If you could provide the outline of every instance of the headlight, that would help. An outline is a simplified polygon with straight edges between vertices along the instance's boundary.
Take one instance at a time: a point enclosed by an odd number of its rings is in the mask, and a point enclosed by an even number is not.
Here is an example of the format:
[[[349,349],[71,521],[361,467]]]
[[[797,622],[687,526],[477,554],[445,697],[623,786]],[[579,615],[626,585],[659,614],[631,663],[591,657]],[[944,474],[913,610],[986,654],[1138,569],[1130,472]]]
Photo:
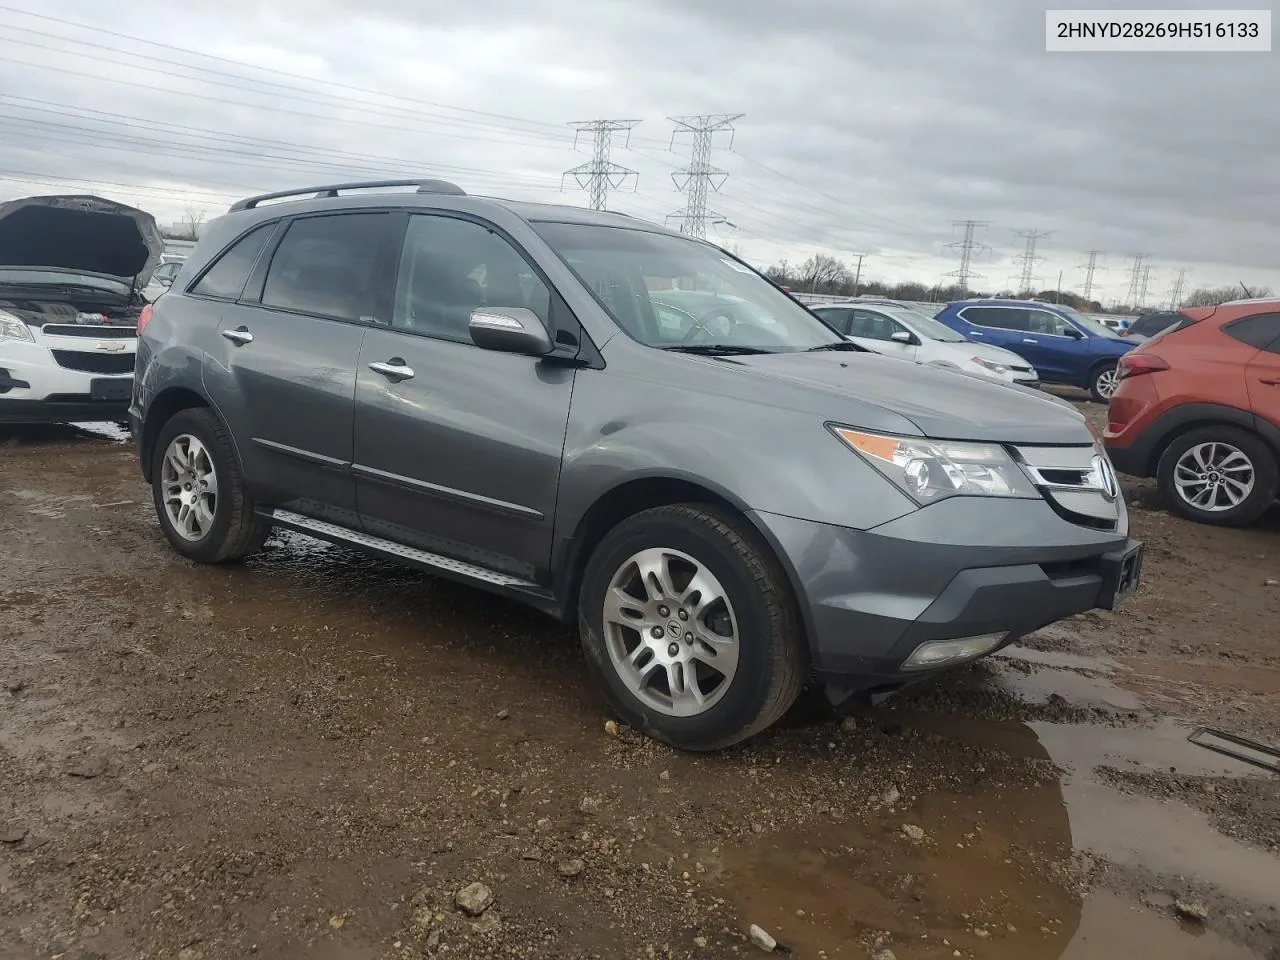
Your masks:
[[[971,358],[971,362],[983,368],[998,374],[1003,375],[1007,373],[1009,368],[1002,364],[975,356]]]
[[[833,432],[893,483],[922,505],[958,495],[1038,499],[1039,495],[1029,478],[999,444],[946,441],[873,434],[844,427],[833,427]]]
[[[0,310],[0,340],[8,339],[29,341],[34,343],[34,337],[27,325],[22,319],[9,312]]]

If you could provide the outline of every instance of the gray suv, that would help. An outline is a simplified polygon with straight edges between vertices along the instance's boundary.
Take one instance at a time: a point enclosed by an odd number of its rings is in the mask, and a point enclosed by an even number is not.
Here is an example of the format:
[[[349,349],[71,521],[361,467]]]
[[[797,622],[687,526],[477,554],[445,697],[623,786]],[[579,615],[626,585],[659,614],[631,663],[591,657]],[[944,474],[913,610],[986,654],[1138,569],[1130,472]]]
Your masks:
[[[1115,604],[1136,589],[1141,560],[1109,462],[1078,413],[1054,397],[863,352],[747,265],[717,247],[620,214],[474,197],[441,180],[321,186],[245,199],[212,223],[166,293],[142,316],[131,416],[162,532],[180,554],[205,564],[237,560],[260,547],[273,527],[287,528],[519,599],[578,626],[587,661],[615,712],[636,728],[686,750],[713,750],[746,738],[778,720],[808,681],[824,685],[836,703],[854,694],[880,695],[982,656],[1066,615]]]

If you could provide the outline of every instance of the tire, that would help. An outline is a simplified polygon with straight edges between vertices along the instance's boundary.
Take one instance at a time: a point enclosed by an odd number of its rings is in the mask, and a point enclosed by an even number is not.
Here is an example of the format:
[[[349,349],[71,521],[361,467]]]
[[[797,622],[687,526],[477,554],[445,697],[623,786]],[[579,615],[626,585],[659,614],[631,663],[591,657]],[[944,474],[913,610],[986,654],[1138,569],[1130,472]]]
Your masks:
[[[1157,478],[1162,495],[1172,510],[1180,516],[1201,523],[1226,526],[1246,525],[1261,517],[1276,499],[1279,469],[1275,453],[1259,436],[1242,429],[1225,424],[1195,428],[1174,439],[1162,454],[1157,467]],[[1238,503],[1231,505],[1225,492],[1216,495],[1217,509],[1208,509],[1191,502],[1200,486],[1180,487],[1176,481],[1206,474],[1200,460],[1210,464],[1239,468],[1216,472],[1219,477],[1226,475],[1240,483],[1246,478],[1245,470],[1251,471],[1252,488]],[[1220,490],[1227,489],[1227,484],[1220,483]],[[1210,469],[1207,476],[1213,477],[1215,471]]]
[[[743,741],[776,722],[795,702],[807,675],[808,659],[799,607],[785,575],[767,547],[745,521],[727,511],[707,505],[679,504],[649,509],[624,520],[603,537],[588,562],[579,601],[579,632],[588,664],[612,709],[628,724],[654,738],[686,751],[712,751]],[[606,622],[605,600],[616,580],[638,570],[635,556],[667,558],[668,604],[659,599],[639,600],[640,587],[632,588],[629,615],[616,611],[612,622]],[[673,697],[668,664],[672,656],[696,658],[684,661],[692,670],[692,686],[702,694],[702,702]],[[695,613],[693,601],[699,594],[686,579],[691,560],[702,570],[699,582],[724,598]],[[644,645],[650,650],[636,659],[638,673],[647,673],[647,686],[628,685],[617,663]],[[618,619],[634,622],[636,612],[644,614],[644,626],[630,629],[617,626]],[[736,623],[735,640],[728,643],[721,631]],[[711,624],[719,628],[712,644],[700,638],[711,635]],[[691,624],[697,624],[698,636],[691,642]],[[665,631],[660,639],[652,636],[655,628]],[[717,661],[723,671],[706,666]],[[692,615],[681,622],[682,611]],[[729,652],[737,651],[730,665]]]
[[[1093,400],[1099,403],[1109,404],[1119,383],[1116,379],[1117,364],[1113,362],[1100,364],[1091,371],[1087,388]]]
[[[180,410],[159,431],[153,454],[152,483],[153,500],[161,528],[172,546],[185,557],[201,563],[214,564],[238,560],[258,550],[270,534],[270,525],[255,513],[254,505],[246,491],[238,460],[226,428],[215,414],[206,407]],[[213,496],[201,500],[211,520],[201,523],[193,536],[181,532],[166,508],[166,488],[175,489],[173,477],[166,478],[166,457],[172,444],[181,438],[187,438],[182,445],[189,451],[193,449],[190,439],[196,440],[205,453],[199,460],[199,469],[208,468],[214,479]]]

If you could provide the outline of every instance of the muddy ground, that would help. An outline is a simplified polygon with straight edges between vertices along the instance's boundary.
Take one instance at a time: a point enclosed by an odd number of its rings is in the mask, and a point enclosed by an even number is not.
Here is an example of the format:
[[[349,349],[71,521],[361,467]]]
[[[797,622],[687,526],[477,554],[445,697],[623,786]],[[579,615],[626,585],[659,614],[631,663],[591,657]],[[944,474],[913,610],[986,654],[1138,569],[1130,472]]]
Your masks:
[[[748,957],[759,953],[746,934],[757,923],[796,958],[1112,958],[1280,959],[1280,778],[1186,742],[1188,731],[1203,724],[1280,745],[1280,511],[1250,530],[1218,530],[1171,518],[1148,484],[1126,483],[1135,534],[1148,542],[1144,591],[1125,608],[1064,621],[999,656],[842,719],[807,698],[773,731],[719,756],[684,756],[623,730],[611,734],[570,632],[515,604],[288,534],[243,566],[201,568],[179,559],[161,538],[130,446],[109,428],[23,430],[0,441],[0,959],[200,958]],[[487,886],[493,902],[476,918],[457,907],[457,891],[475,882]]]

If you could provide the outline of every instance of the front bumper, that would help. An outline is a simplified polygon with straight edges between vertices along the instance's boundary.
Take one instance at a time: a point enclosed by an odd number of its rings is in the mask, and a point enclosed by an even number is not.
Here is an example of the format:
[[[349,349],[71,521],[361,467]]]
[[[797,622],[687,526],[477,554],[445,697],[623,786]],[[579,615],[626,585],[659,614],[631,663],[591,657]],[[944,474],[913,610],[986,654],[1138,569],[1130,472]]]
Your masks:
[[[758,512],[754,517],[789,568],[805,616],[813,669],[819,679],[851,689],[893,688],[969,661],[957,661],[923,669],[903,666],[921,643],[1002,634],[989,653],[1064,617],[1113,604],[1121,574],[1120,561],[1128,552],[1125,573],[1137,580],[1142,546],[1127,538],[1127,518],[1122,514],[1116,531],[1092,530],[1061,519],[1044,501],[953,498],[867,532]]]
[[[0,343],[0,423],[52,423],[126,419],[132,388],[133,372],[112,374],[73,369],[59,365],[54,358],[53,349],[88,353],[89,343],[84,339],[59,338],[50,345],[9,340]],[[133,358],[131,343],[118,356]]]

